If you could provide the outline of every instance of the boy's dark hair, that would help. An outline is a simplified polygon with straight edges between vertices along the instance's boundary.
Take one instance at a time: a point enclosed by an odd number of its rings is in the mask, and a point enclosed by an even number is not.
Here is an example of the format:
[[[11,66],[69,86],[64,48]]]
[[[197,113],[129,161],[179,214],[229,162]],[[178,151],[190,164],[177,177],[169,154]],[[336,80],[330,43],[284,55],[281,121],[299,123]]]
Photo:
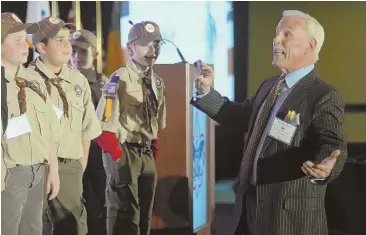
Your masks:
[[[43,39],[39,42],[45,44],[47,47],[48,43],[48,39]],[[38,49],[37,51],[36,45],[33,45],[35,49],[35,52],[39,54]]]

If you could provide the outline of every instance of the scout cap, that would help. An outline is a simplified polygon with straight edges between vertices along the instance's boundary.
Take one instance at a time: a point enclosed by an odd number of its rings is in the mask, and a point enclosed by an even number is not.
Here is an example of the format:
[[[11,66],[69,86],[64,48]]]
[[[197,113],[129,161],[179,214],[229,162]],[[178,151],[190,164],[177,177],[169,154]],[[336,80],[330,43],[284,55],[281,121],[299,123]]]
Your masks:
[[[71,44],[74,46],[76,46],[86,50],[87,49],[91,46],[92,47],[95,49],[97,48],[97,41],[96,37],[93,33],[88,30],[78,30],[74,32],[73,32],[71,36]]]
[[[19,32],[25,29],[27,34],[32,34],[36,33],[39,29],[39,27],[37,23],[29,23],[23,24],[23,23],[16,14],[7,12],[1,14],[1,38],[3,39],[4,36],[8,34]]]
[[[159,26],[155,23],[150,21],[143,21],[143,22],[135,24],[133,26],[130,30],[128,36],[128,43],[132,42],[142,46],[147,44],[153,41],[159,40],[163,40],[161,35]]]
[[[71,30],[75,30],[76,28],[73,24],[67,23],[60,19],[55,17],[47,17],[38,22],[38,24],[40,29],[37,33],[33,35],[33,43],[34,45],[40,42],[44,39],[49,39],[55,37],[60,30],[64,27],[66,27],[70,29]]]

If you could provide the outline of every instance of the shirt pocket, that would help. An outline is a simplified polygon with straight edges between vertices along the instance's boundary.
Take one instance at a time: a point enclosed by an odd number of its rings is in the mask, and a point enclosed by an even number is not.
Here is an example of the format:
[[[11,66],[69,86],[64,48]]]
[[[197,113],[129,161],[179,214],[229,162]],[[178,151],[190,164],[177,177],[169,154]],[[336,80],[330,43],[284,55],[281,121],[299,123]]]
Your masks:
[[[45,107],[40,105],[34,105],[34,108],[36,116],[38,127],[42,136],[50,136],[50,130],[45,109]]]
[[[79,103],[74,101],[71,101],[71,125],[70,127],[72,131],[78,132],[82,131],[82,127],[84,111],[85,110],[82,104]]]
[[[140,86],[139,88],[137,88],[131,89],[127,91],[128,97],[127,95],[128,99],[127,106],[128,104],[126,116],[128,126],[129,126],[130,130],[137,130],[139,126],[145,122],[145,120],[143,120],[142,112],[143,104],[143,92]]]

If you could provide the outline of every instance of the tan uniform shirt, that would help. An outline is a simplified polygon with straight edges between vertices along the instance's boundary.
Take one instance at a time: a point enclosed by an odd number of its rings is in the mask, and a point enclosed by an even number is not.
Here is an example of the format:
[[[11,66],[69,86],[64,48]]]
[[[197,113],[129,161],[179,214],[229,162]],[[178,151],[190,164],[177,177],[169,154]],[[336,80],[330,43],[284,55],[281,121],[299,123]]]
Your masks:
[[[143,100],[142,79],[146,75],[140,72],[139,72],[134,63],[130,60],[126,66],[116,71],[111,77],[111,78],[115,75],[119,76],[119,80],[117,96],[113,101],[113,106],[111,118],[107,121],[104,120],[104,113],[106,105],[106,91],[110,82],[110,79],[103,88],[103,95],[97,108],[97,115],[101,122],[103,131],[114,132],[121,143],[126,141],[132,143],[148,142],[157,138],[157,132],[166,127],[166,114],[165,91],[165,87],[162,79],[152,72],[150,78],[154,94],[158,101],[158,108],[157,115],[151,118],[151,127],[150,129],[143,115]]]
[[[52,108],[52,104],[47,94],[43,92],[47,97],[46,102],[35,92],[29,88],[25,88],[26,98],[26,113],[27,119],[31,128],[31,132],[20,135],[9,139],[9,133],[6,133],[2,142],[2,146],[4,153],[4,161],[7,168],[13,167],[17,164],[22,165],[30,165],[47,162],[50,149],[50,145],[58,141],[58,134],[61,132],[60,125]],[[16,84],[15,77],[9,74],[5,74],[5,76],[8,81],[7,86],[8,92],[7,96],[8,100],[8,111],[9,123],[7,129],[8,132],[11,120],[20,116],[18,97],[19,88]],[[37,84],[41,91],[45,90],[42,82],[34,71],[27,71],[20,65],[16,77],[20,77]]]
[[[63,65],[60,74],[57,76],[37,58],[35,66],[31,66],[27,69],[33,71],[37,68],[41,71],[37,73],[39,78],[45,81],[43,77],[50,78],[60,77],[63,80],[61,84],[63,90],[66,94],[69,108],[69,118],[65,117],[63,110],[63,103],[57,88],[53,85],[51,85],[51,99],[58,113],[62,112],[59,117],[63,134],[58,143],[56,144],[57,156],[61,158],[72,159],[81,159],[83,156],[83,152],[81,142],[83,140],[91,140],[97,137],[101,134],[101,128],[100,123],[96,116],[94,107],[91,98],[91,91],[87,80],[80,72],[75,70],[67,65]]]
[[[6,166],[4,159],[4,149],[1,145],[1,191],[5,190],[6,182],[7,169]],[[5,144],[6,144],[6,137],[7,136],[3,135],[1,137],[1,142]],[[3,133],[2,124],[3,123],[0,123],[1,133]]]

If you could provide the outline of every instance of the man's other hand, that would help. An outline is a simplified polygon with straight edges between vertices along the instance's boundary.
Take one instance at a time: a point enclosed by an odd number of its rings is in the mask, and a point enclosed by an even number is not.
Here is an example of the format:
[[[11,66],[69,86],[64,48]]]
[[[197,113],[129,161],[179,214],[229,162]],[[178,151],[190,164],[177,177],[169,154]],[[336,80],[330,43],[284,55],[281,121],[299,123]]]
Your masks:
[[[326,179],[330,175],[335,163],[341,152],[340,150],[335,150],[331,155],[318,164],[314,164],[313,162],[309,161],[305,162],[301,168],[301,169],[305,174],[313,177],[316,179]]]

